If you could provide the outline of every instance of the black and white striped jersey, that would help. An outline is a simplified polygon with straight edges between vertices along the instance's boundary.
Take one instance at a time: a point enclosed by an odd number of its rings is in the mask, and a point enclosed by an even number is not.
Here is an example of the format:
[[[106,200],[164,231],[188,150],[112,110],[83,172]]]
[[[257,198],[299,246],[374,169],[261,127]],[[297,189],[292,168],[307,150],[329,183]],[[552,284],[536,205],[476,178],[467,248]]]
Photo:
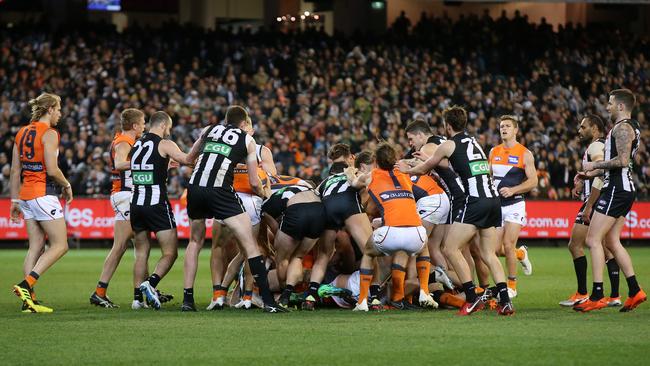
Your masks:
[[[449,162],[453,169],[458,175],[464,187],[465,192],[469,197],[486,198],[499,197],[494,185],[490,173],[487,157],[483,150],[473,137],[469,136],[466,132],[461,132],[452,137],[455,144],[455,149],[449,158]]]
[[[582,161],[583,165],[587,162],[593,162],[593,156],[596,152],[603,154],[605,139],[601,138],[591,143],[584,153]],[[589,179],[584,180],[584,184],[582,196],[582,200],[585,201],[588,199],[591,193],[594,177]]]
[[[131,160],[131,173],[133,188],[133,195],[130,203],[139,206],[152,206],[167,201],[167,190],[166,186],[168,174],[168,170],[169,158],[163,158],[158,151],[159,143],[163,140],[160,136],[151,133],[147,133],[135,143],[131,151],[132,155]]]
[[[262,206],[262,212],[267,214],[277,220],[280,218],[286,209],[288,201],[297,194],[301,192],[312,190],[312,188],[300,185],[292,185],[280,189],[273,193],[269,198],[265,200]]]
[[[457,173],[452,168],[438,166],[434,168],[434,170],[441,180],[441,186],[446,192],[450,199],[465,198],[465,193],[463,185]],[[434,135],[428,138],[427,143],[433,143],[439,146],[440,145],[447,140],[444,136]]]
[[[618,152],[616,146],[616,139],[611,133],[622,124],[627,123],[633,128],[635,135],[630,152],[629,165],[625,167],[606,170],[605,171],[603,188],[611,187],[617,190],[632,192],[636,190],[632,177],[632,173],[634,160],[638,147],[640,139],[640,129],[639,122],[633,119],[628,119],[618,122],[609,132],[605,144],[605,153],[604,160],[612,160],[618,156]]]
[[[329,176],[324,180],[321,183],[318,187],[317,190],[322,200],[326,200],[332,196],[348,192],[358,194],[358,189],[353,187],[348,183],[347,176],[343,173],[337,173]]]
[[[222,188],[233,191],[234,168],[237,164],[245,161],[248,154],[247,147],[250,142],[254,142],[253,138],[245,132],[238,128],[231,125],[216,125],[209,128],[204,135],[204,140],[202,150],[198,158],[196,165],[189,182],[190,186],[195,186],[208,188]]]

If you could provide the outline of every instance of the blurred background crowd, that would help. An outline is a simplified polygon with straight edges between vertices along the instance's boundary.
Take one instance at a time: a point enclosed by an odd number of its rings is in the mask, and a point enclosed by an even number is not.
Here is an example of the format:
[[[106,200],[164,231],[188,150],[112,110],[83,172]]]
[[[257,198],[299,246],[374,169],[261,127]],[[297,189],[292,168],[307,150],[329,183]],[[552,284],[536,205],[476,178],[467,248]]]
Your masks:
[[[349,143],[354,153],[374,146],[380,138],[392,142],[404,151],[409,149],[403,129],[411,119],[423,118],[442,135],[441,111],[453,104],[465,106],[469,113],[468,133],[475,135],[486,151],[499,143],[498,116],[511,113],[520,117],[519,141],[533,151],[540,179],[539,187],[529,195],[537,199],[568,199],[586,145],[578,140],[577,131],[581,116],[592,112],[607,120],[607,91],[625,86],[637,94],[637,108],[633,116],[643,125],[642,141],[633,166],[640,199],[649,199],[650,162],[647,144],[650,136],[646,118],[650,112],[650,64],[648,39],[614,29],[561,25],[557,31],[543,21],[534,25],[523,15],[492,17],[487,13],[482,16],[463,16],[457,20],[423,15],[415,22],[402,15],[382,36],[329,36],[317,28],[289,32],[210,30],[168,24],[157,30],[133,26],[118,34],[112,26],[95,25],[88,29],[60,30],[55,33],[38,31],[38,25],[24,24],[0,31],[0,194],[8,195],[9,168],[13,138],[19,127],[30,121],[26,102],[46,90],[62,96],[62,117],[57,128],[61,135],[59,162],[77,195],[98,196],[110,194],[109,148],[123,109],[131,107],[143,109],[147,115],[164,109],[174,120],[173,139],[187,151],[204,125],[222,122],[227,105],[240,104],[248,108],[256,129],[255,139],[271,148],[280,173],[320,181],[327,168],[326,150],[334,143]],[[179,196],[191,173],[187,167],[172,170],[169,182],[170,196]]]

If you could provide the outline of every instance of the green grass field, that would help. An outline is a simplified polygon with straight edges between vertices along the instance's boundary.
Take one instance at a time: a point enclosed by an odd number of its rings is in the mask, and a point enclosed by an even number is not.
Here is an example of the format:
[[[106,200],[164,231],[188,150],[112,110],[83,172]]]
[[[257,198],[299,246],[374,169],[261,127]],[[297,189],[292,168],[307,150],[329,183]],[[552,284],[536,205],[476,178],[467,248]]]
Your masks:
[[[0,304],[2,364],[153,364],[217,364],[278,365],[295,364],[316,365],[358,364],[373,365],[423,365],[447,362],[458,364],[525,364],[529,365],[582,364],[644,364],[650,347],[650,304],[646,303],[632,313],[619,313],[617,309],[606,309],[596,313],[580,314],[556,305],[559,300],[575,291],[573,268],[568,252],[562,248],[531,248],[535,273],[530,277],[520,276],[519,297],[515,299],[516,315],[510,318],[498,317],[494,311],[484,311],[465,318],[455,316],[453,311],[358,313],[343,310],[295,311],[289,314],[265,314],[260,311],[227,310],[216,312],[181,313],[179,309],[182,298],[182,252],[173,270],[158,286],[177,297],[160,311],[130,309],[132,254],[125,257],[109,288],[110,297],[123,307],[119,309],[101,309],[89,305],[88,298],[95,286],[107,250],[72,250],[41,279],[36,287],[39,298],[56,309],[54,314],[22,314],[19,301],[11,292],[11,285],[20,279],[24,251],[0,250]],[[194,293],[199,306],[205,308],[211,295],[208,265],[208,252],[204,251]],[[632,248],[631,252],[641,285],[650,288],[650,248]],[[626,283],[621,279],[621,293],[627,294]]]

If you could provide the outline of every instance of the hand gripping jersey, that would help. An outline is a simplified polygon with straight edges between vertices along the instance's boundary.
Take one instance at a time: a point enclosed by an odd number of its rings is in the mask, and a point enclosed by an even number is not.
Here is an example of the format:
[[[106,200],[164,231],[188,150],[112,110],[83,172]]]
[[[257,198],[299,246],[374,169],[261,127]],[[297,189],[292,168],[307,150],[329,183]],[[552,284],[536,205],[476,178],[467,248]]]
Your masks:
[[[633,167],[634,158],[638,148],[640,136],[640,127],[638,121],[631,119],[627,119],[619,122],[609,131],[605,144],[605,155],[604,160],[611,160],[617,157],[619,154],[616,147],[616,138],[611,134],[620,124],[627,123],[633,128],[635,134],[631,149],[629,159],[629,165],[626,167],[605,170],[604,183],[603,188],[613,188],[617,191],[635,192],[635,188],[631,174]]]
[[[132,186],[131,171],[127,170],[120,171],[115,169],[116,146],[121,143],[124,142],[128,144],[131,148],[135,144],[135,140],[129,136],[124,134],[117,134],[110,146],[111,166],[111,177],[112,185],[111,194],[116,193],[122,191],[132,191],[133,185]]]
[[[497,193],[500,188],[507,187],[513,187],[522,183],[526,178],[524,159],[524,155],[527,150],[523,145],[516,143],[512,148],[508,148],[502,143],[493,148],[491,155],[491,159],[490,163],[492,168],[494,183],[497,188]],[[517,194],[508,198],[500,197],[502,206],[506,206],[514,204],[518,202],[524,201],[524,194]]]
[[[585,152],[582,159],[583,165],[587,162],[592,162],[592,155],[604,154],[605,139],[601,138],[591,143]],[[584,185],[583,192],[581,197],[583,201],[587,201],[591,192],[594,178],[590,178],[585,180],[584,181]]]
[[[289,199],[301,192],[311,190],[311,188],[306,186],[298,185],[291,186],[287,186],[280,189],[275,192],[266,200],[264,202],[262,206],[262,211],[277,220],[281,217],[285,210],[286,210]]]
[[[409,176],[397,170],[385,170],[376,168],[371,171],[371,182],[368,187],[368,192],[370,196],[377,205],[381,214],[383,226],[421,226],[422,222],[418,214],[412,188],[412,184]]]
[[[434,170],[442,180],[442,187],[448,195],[450,199],[456,202],[465,199],[465,195],[464,188],[460,179],[456,172],[452,168],[437,166]],[[435,135],[428,138],[427,143],[433,143],[439,146],[447,139],[441,136]]]
[[[59,193],[54,181],[47,175],[44,157],[44,146],[42,140],[44,134],[51,128],[46,122],[34,121],[28,125],[21,128],[18,132],[15,139],[15,146],[17,147],[20,157],[21,169],[21,178],[22,182],[19,194],[20,200],[30,200],[49,195],[56,195]]]
[[[167,201],[167,190],[166,186],[168,174],[168,170],[169,158],[163,158],[158,151],[159,143],[163,140],[159,136],[151,133],[147,133],[135,143],[132,150],[131,165],[132,181],[134,188],[131,203],[138,206],[152,206]]]
[[[421,176],[411,176],[411,180],[413,184],[413,192],[416,202],[421,198],[433,195],[442,194],[446,192],[440,187],[435,179],[430,175],[423,175]]]
[[[234,171],[236,164],[244,162],[248,154],[247,146],[250,142],[254,142],[254,139],[244,131],[231,125],[216,125],[209,128],[200,154],[189,182],[190,186],[196,186],[206,188],[222,188],[228,190],[233,191]]]
[[[452,139],[455,144],[455,149],[449,159],[449,163],[460,178],[467,196],[479,198],[489,198],[498,197],[491,178],[489,172],[487,157],[482,149],[476,141],[474,137],[469,136],[466,132],[462,132],[455,135]]]

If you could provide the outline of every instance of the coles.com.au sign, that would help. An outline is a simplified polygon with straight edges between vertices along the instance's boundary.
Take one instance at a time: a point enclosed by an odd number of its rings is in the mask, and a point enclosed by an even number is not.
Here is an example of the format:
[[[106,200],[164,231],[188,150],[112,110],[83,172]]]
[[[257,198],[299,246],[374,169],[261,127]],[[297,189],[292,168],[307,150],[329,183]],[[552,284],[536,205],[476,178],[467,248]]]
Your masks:
[[[522,229],[521,238],[569,238],[580,203],[576,201],[526,201],[527,211],[527,226]],[[114,214],[108,199],[82,199],[76,198],[70,206],[65,208],[65,216],[68,226],[68,236],[83,239],[113,239],[113,226]],[[650,202],[636,202],[626,219],[625,227],[622,232],[622,237],[636,239],[650,239]],[[10,199],[0,199],[0,240],[21,240],[27,238],[24,221],[13,223],[9,220]],[[177,225],[179,238],[189,238],[189,220],[186,210],[177,199],[171,202]],[[209,219],[207,233],[209,238],[211,231],[211,221]]]

